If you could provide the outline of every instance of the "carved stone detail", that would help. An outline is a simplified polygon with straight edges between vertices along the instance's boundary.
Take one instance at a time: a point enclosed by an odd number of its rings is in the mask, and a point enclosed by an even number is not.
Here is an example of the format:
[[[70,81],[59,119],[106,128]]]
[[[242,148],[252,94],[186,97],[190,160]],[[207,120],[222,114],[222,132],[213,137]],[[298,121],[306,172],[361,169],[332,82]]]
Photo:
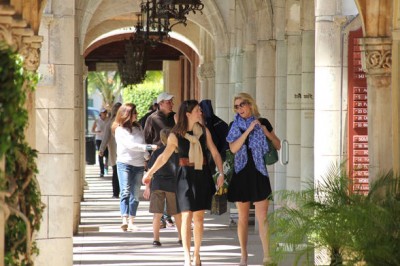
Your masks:
[[[378,68],[387,69],[391,69],[392,63],[392,55],[390,50],[382,51],[384,50],[379,51],[375,50],[376,51],[367,51],[366,54],[366,66],[368,70],[369,68],[376,69],[380,69]]]
[[[364,38],[360,39],[361,49],[363,54],[362,59],[363,68],[366,73],[370,75],[376,75],[389,74],[392,69],[392,55],[391,51],[392,47],[391,39],[385,38]]]
[[[203,63],[202,66],[201,64],[198,70],[198,77],[201,79],[213,78],[215,77],[215,73],[214,64],[211,62],[207,63]]]
[[[40,50],[43,37],[39,36],[35,36],[32,29],[30,29],[26,22],[22,20],[16,20],[14,17],[14,12],[10,12],[10,14],[0,16],[0,40],[4,41],[21,54],[24,58],[24,68],[31,71],[35,71],[38,69],[40,62]]]
[[[19,51],[19,52],[24,58],[24,68],[31,71],[36,71],[38,68],[40,64],[40,48],[41,47],[37,48],[35,43],[24,43],[24,44]]]
[[[0,23],[0,40],[2,40],[7,43],[7,44],[12,45],[13,41],[12,32],[11,34],[11,29],[10,25]]]

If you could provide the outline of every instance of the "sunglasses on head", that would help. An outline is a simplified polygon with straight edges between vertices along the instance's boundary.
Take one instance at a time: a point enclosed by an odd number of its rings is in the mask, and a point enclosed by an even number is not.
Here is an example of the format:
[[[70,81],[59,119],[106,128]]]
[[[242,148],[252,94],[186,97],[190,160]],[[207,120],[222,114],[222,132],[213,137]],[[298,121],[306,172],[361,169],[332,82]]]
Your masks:
[[[234,109],[236,110],[240,108],[242,108],[248,104],[248,102],[244,101],[239,104],[237,105],[234,105]]]

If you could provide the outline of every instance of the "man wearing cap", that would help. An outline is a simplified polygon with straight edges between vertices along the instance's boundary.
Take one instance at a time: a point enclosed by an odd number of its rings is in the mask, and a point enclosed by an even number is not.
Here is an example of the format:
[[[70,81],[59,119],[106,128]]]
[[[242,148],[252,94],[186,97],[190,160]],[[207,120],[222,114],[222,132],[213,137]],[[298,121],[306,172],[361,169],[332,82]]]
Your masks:
[[[174,120],[175,112],[172,111],[174,105],[173,100],[174,96],[166,92],[162,92],[157,98],[158,110],[149,116],[145,122],[144,131],[145,140],[147,144],[156,144],[158,147],[163,145],[160,139],[160,133],[161,129],[166,128],[173,128],[175,124],[175,118]],[[161,220],[162,225],[161,225],[164,229],[167,224],[172,227],[174,224],[170,216],[164,214]]]
[[[172,128],[175,124],[174,118],[175,112],[172,111],[174,105],[173,102],[173,95],[169,94],[166,92],[162,92],[157,98],[158,110],[156,111],[148,117],[145,123],[144,130],[145,139],[146,143],[151,144],[155,144],[158,146],[162,145],[160,138],[160,130],[167,127]]]
[[[104,133],[104,129],[107,119],[107,110],[104,108],[102,108],[99,115],[99,118],[96,119],[92,127],[92,133],[95,133],[96,148],[97,148],[98,152],[103,138]],[[100,169],[100,177],[103,177],[105,173],[108,174],[108,149],[106,148],[102,154],[102,156],[99,155],[98,157]],[[104,163],[104,159],[105,157],[105,161]]]

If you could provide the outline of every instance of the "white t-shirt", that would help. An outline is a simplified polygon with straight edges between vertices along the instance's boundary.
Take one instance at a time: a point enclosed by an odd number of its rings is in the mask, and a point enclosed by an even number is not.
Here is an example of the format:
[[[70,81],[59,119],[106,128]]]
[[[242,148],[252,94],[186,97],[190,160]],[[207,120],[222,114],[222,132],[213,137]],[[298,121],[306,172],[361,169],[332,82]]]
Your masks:
[[[95,139],[98,140],[102,140],[104,135],[105,125],[107,121],[107,119],[103,120],[101,118],[97,118],[96,121],[96,126],[95,130],[101,132],[97,132],[95,133],[96,135]]]
[[[136,127],[132,127],[132,133],[125,128],[118,126],[115,131],[115,138],[117,145],[117,162],[120,162],[134,166],[144,166],[144,161],[149,158],[149,152],[145,150],[147,145],[145,142],[143,132],[140,128]]]

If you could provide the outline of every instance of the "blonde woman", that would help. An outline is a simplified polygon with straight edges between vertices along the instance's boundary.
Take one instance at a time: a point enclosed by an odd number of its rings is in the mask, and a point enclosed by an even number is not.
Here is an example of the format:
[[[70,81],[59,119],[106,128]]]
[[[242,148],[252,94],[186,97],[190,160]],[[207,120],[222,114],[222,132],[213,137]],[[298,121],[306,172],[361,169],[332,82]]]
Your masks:
[[[228,134],[227,139],[231,151],[235,154],[234,165],[234,170],[228,190],[228,201],[235,202],[238,210],[238,236],[241,248],[241,257],[240,266],[247,266],[248,255],[247,251],[249,211],[251,201],[255,206],[255,215],[259,225],[259,233],[263,248],[264,256],[263,264],[270,262],[269,251],[269,241],[267,235],[267,231],[268,225],[266,221],[270,196],[272,192],[268,173],[262,156],[268,151],[266,136],[270,139],[277,150],[281,148],[280,141],[273,131],[273,127],[267,119],[261,118],[256,104],[253,98],[247,93],[239,93],[234,99],[233,103],[235,115]]]

